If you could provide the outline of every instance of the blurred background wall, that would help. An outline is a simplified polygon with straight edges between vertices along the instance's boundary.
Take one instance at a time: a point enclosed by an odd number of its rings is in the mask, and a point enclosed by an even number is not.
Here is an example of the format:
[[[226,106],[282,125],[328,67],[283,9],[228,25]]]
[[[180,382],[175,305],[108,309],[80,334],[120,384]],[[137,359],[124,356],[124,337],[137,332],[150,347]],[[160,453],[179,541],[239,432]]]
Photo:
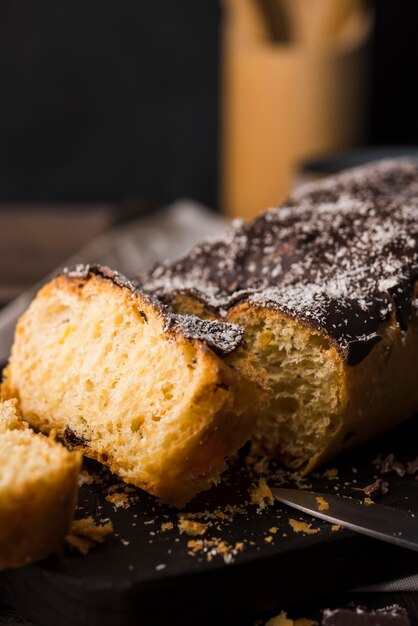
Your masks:
[[[80,1],[76,0],[1,0],[0,9],[0,201],[111,201],[132,197],[148,198],[157,202],[166,202],[181,196],[193,197],[213,207],[219,206],[221,34],[220,28],[223,5],[215,0],[99,0]],[[370,97],[367,106],[365,144],[418,144],[416,76],[418,59],[418,3],[414,0],[375,0],[376,19],[371,46]]]
[[[418,7],[417,0],[127,0],[1,0],[0,5],[0,306],[42,277],[101,232],[122,218],[143,213],[185,196],[232,215],[250,216],[284,198],[298,180],[332,171],[380,154],[369,149],[383,146],[383,155],[398,145],[401,153],[418,145],[417,111]],[[321,19],[338,7],[346,16],[339,27],[321,31]],[[369,151],[347,157],[342,149],[367,147]]]
[[[418,65],[418,3],[413,0],[402,0],[395,2],[388,0],[375,0],[375,26],[372,41],[372,50],[370,79],[371,91],[371,105],[368,112],[368,132],[365,140],[373,144],[418,145],[418,83],[417,79]]]
[[[213,0],[1,0],[0,6],[0,201],[112,201],[134,196],[149,198],[164,202],[186,195],[202,200],[212,206],[216,204],[217,183],[220,5]]]

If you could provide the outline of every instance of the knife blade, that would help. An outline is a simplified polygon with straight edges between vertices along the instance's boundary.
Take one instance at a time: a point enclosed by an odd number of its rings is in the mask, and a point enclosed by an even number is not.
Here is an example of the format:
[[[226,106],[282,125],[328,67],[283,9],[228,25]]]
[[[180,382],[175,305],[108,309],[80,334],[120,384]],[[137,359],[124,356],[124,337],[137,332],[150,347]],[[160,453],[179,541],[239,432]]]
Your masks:
[[[338,524],[353,531],[400,546],[413,550],[418,552],[418,519],[404,511],[378,504],[367,505],[358,500],[309,491],[283,488],[272,488],[271,490],[275,498],[282,503],[329,522]]]

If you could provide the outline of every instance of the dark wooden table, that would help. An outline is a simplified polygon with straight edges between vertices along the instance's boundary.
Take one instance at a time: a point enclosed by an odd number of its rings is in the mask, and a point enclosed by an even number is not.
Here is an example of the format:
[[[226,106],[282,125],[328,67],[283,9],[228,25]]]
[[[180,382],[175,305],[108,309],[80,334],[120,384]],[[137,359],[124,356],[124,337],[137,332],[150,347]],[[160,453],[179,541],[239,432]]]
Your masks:
[[[327,608],[347,607],[352,603],[365,606],[371,609],[376,609],[389,606],[396,604],[406,609],[411,620],[412,626],[418,626],[418,592],[397,592],[393,593],[349,593],[338,596],[330,596],[321,603],[315,605],[309,604],[296,606],[284,607],[288,614],[292,619],[303,618],[309,618],[320,622],[321,610]],[[24,626],[37,626],[32,622],[28,621],[20,615],[10,606],[0,603],[0,626],[11,626],[15,625]],[[277,611],[262,615],[256,621],[252,618],[247,621],[240,620],[237,622],[218,622],[215,626],[253,626],[258,622],[264,625],[266,621],[273,616],[277,615]],[[163,624],[160,626],[167,626]]]
[[[78,516],[111,517],[116,533],[85,557],[64,552],[41,565],[0,575],[0,598],[44,626],[114,624],[163,625],[206,624],[222,626],[252,626],[258,618],[263,623],[283,609],[294,619],[302,617],[319,620],[323,608],[346,607],[351,602],[375,609],[398,603],[407,610],[413,623],[418,626],[418,591],[382,593],[358,593],[352,589],[418,573],[418,554],[344,530],[332,532],[328,524],[277,504],[258,514],[255,506],[248,504],[248,488],[258,475],[238,458],[227,472],[221,485],[198,497],[187,507],[187,511],[211,511],[220,506],[246,504],[246,514],[237,516],[217,532],[218,522],[213,522],[207,535],[219,534],[231,544],[247,540],[244,551],[236,556],[235,563],[226,566],[218,555],[209,563],[204,556],[188,556],[188,536],[179,534],[176,527],[178,511],[159,505],[150,495],[138,491],[137,498],[128,509],[115,510],[105,496],[107,488],[112,488],[117,480],[92,460],[86,462],[87,471],[100,473],[110,483],[100,481],[81,487]],[[338,470],[338,479],[324,478],[322,472],[308,478],[314,490],[360,498],[364,496],[361,488],[373,481],[378,472],[372,462],[377,453],[395,453],[399,460],[406,462],[415,458],[418,435],[418,421],[414,419],[383,437],[343,455],[331,464]],[[381,498],[381,503],[418,512],[418,483],[413,476],[401,477],[391,474],[385,477],[389,484],[389,493]],[[307,536],[293,533],[289,526],[289,517],[303,519],[321,529],[318,534]],[[19,623],[11,610],[1,608],[0,624]],[[173,521],[173,529],[163,533],[159,532],[162,522]],[[278,527],[273,541],[266,543],[265,538],[272,526]],[[275,486],[274,471],[265,476],[271,486]],[[157,572],[159,563],[165,563],[163,572]],[[2,594],[9,587],[9,594]]]

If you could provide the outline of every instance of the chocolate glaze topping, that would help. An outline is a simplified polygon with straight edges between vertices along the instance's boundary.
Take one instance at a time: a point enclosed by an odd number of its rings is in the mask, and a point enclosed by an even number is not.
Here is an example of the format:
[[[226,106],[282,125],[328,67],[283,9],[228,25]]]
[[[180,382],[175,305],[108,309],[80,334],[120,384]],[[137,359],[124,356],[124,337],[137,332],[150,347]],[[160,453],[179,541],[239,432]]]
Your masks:
[[[411,622],[406,610],[398,605],[393,605],[388,607],[372,610],[359,606],[352,608],[324,609],[322,615],[321,626],[411,626]]]
[[[417,302],[412,302],[413,287],[418,275],[418,162],[403,159],[381,161],[364,167],[353,169],[319,183],[306,186],[298,192],[283,206],[271,209],[250,222],[235,221],[232,227],[224,236],[202,242],[179,260],[156,267],[149,276],[139,278],[142,288],[168,304],[177,294],[189,294],[200,300],[220,316],[224,316],[233,305],[247,301],[254,307],[275,309],[307,323],[326,334],[336,346],[348,364],[354,365],[362,361],[380,339],[379,325],[394,313],[401,329],[406,330],[412,313],[417,314]]]
[[[179,332],[188,340],[197,340],[203,342],[222,358],[232,352],[241,344],[244,332],[243,328],[239,325],[216,321],[206,321],[191,315],[177,315],[170,312],[168,307],[152,296],[142,293],[136,284],[118,272],[107,267],[95,264],[84,265],[80,264],[70,268],[64,268],[63,274],[71,278],[81,279],[85,280],[95,275],[109,280],[118,287],[129,289],[133,295],[141,295],[151,302],[163,319],[165,332],[173,331]],[[145,323],[147,319],[146,314],[142,312]]]

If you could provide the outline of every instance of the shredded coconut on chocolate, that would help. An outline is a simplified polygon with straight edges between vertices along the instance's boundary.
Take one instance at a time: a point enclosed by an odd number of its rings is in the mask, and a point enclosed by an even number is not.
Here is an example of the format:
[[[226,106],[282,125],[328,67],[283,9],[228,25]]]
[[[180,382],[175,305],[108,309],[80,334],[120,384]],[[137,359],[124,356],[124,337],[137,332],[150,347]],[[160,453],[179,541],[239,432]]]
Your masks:
[[[237,348],[241,342],[245,330],[237,324],[232,324],[215,321],[207,321],[191,315],[181,315],[171,314],[168,318],[167,323],[165,328],[179,327],[184,336],[190,340],[197,340],[202,341],[215,351],[225,355],[229,354]]]
[[[401,328],[406,329],[411,315],[413,285],[418,276],[418,162],[403,159],[383,161],[351,170],[322,182],[308,186],[296,193],[285,206],[271,209],[250,223],[236,221],[224,236],[202,242],[181,259],[158,266],[149,276],[141,278],[141,286],[167,303],[177,294],[189,294],[199,299],[220,316],[237,303],[248,301],[252,306],[276,309],[305,322],[328,335],[350,365],[354,365],[361,361],[379,340],[379,324],[394,313]]]

